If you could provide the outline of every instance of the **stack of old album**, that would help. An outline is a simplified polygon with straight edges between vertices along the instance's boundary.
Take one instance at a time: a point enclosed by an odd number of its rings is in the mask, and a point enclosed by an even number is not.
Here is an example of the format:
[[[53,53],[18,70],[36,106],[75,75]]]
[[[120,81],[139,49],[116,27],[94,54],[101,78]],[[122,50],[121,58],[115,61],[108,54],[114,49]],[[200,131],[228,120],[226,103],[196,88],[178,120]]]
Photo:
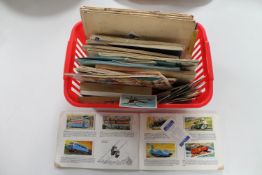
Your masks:
[[[198,96],[197,82],[193,81],[195,74],[195,69],[198,64],[198,60],[192,60],[191,57],[197,33],[196,27],[196,23],[191,15],[172,13],[149,12],[134,10],[113,9],[88,7],[81,7],[81,15],[85,33],[88,39],[83,47],[88,54],[87,57],[76,59],[80,66],[76,69],[78,73],[68,75],[80,81],[80,99],[82,102],[107,103],[119,101],[119,97],[123,94],[146,95],[156,95],[159,103],[185,103],[190,101]]]

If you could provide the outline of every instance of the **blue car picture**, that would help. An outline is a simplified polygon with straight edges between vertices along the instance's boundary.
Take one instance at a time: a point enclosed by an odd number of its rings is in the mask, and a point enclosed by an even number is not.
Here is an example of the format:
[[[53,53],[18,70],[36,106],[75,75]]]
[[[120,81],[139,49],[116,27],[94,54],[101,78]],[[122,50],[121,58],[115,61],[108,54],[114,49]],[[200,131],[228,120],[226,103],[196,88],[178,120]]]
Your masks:
[[[89,126],[87,122],[83,121],[79,122],[68,122],[67,127],[70,128],[88,128],[88,126]]]
[[[65,145],[65,153],[68,154],[66,153],[71,154],[79,154],[90,155],[92,154],[92,150],[83,145],[80,144],[76,142],[70,142],[70,143]]]
[[[154,149],[154,147],[155,146],[151,145],[150,154],[154,157],[168,157],[172,156],[172,153],[166,150]]]
[[[93,118],[94,120],[93,116],[81,116],[77,117],[71,118],[67,120],[67,128],[81,128],[85,129],[89,128],[93,128]]]

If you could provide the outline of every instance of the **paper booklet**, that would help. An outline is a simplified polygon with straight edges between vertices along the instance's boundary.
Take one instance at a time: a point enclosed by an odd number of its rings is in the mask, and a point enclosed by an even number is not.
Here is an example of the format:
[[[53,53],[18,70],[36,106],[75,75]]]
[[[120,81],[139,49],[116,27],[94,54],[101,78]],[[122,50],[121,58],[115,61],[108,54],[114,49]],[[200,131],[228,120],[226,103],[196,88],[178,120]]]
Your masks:
[[[56,167],[86,168],[99,169],[147,170],[223,170],[223,164],[221,150],[219,131],[219,123],[216,114],[212,113],[184,113],[180,112],[172,113],[128,113],[102,112],[91,110],[84,112],[64,112],[60,118],[55,163]]]

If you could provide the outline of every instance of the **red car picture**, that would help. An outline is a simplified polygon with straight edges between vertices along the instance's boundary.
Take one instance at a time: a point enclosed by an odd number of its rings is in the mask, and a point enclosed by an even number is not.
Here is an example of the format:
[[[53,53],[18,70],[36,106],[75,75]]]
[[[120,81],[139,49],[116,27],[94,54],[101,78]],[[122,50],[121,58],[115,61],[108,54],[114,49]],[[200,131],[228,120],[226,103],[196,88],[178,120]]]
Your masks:
[[[191,149],[191,153],[192,155],[204,153],[203,152],[205,153],[208,152],[208,148],[209,150],[208,146],[204,146],[200,145],[201,146],[198,146],[194,148]]]
[[[186,157],[193,158],[193,157],[197,158],[206,157],[215,157],[215,153],[214,144],[213,142],[208,142],[206,143],[186,143],[185,145],[186,153]]]

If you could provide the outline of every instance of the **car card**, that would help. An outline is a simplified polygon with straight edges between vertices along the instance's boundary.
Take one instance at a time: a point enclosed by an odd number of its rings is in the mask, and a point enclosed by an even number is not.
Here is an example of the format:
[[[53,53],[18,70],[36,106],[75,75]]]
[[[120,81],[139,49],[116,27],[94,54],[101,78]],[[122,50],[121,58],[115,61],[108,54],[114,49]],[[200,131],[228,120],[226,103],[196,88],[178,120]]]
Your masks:
[[[123,107],[136,108],[156,108],[157,106],[157,96],[153,95],[137,95],[127,94],[123,94],[122,96],[121,94],[119,106]]]

